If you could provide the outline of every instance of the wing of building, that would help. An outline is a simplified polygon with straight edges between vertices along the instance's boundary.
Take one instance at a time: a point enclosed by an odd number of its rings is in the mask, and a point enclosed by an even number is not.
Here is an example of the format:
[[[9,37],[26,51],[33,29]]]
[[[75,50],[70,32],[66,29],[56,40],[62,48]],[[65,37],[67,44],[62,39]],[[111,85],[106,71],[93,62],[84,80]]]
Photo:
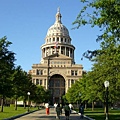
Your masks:
[[[74,52],[75,48],[71,43],[72,39],[70,37],[68,29],[62,24],[61,19],[62,16],[61,15],[59,7],[56,14],[56,19],[54,24],[48,29],[47,34],[45,38],[45,42],[41,47],[42,54],[41,61],[40,63],[32,65],[32,70],[29,71],[29,72],[32,76],[32,82],[37,85],[41,85],[50,90],[51,92],[51,100],[53,103],[62,101],[61,100],[61,98],[67,91],[71,86],[73,84],[80,78],[82,77],[83,71],[83,66],[79,64],[75,64],[74,56]]]

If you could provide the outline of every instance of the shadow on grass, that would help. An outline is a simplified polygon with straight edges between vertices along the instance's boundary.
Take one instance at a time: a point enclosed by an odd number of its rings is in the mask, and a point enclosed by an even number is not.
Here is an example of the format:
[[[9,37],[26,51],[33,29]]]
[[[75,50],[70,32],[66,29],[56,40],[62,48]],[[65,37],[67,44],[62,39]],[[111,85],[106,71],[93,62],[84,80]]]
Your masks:
[[[103,113],[103,111],[85,111],[86,114],[90,114],[89,113],[91,114],[96,113]]]
[[[105,117],[107,116],[103,115],[87,115],[90,117],[96,120],[105,120]],[[120,115],[109,115],[108,119],[109,117],[109,120],[120,120]]]

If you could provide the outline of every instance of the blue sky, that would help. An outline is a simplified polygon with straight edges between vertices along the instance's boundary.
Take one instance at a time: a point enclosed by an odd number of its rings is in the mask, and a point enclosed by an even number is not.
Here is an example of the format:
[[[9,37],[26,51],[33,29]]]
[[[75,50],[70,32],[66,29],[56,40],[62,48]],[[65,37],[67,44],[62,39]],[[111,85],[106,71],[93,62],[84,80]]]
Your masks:
[[[72,22],[74,22],[79,12],[82,7],[82,5],[79,0],[0,0],[0,38],[4,37],[2,36],[7,36],[7,40],[11,41],[13,43],[10,48],[15,54],[16,52],[16,56],[17,61],[15,63],[23,68],[23,70],[28,71],[32,68],[32,64],[40,63],[41,57],[41,50],[40,48],[45,41],[44,40],[46,36],[47,31],[50,26],[54,24],[55,20],[55,16],[57,11],[57,8],[60,7],[60,11],[62,16],[62,23],[68,28],[70,36],[72,40],[72,44],[76,47],[75,52],[75,60],[76,64],[82,64],[84,68],[84,70],[89,71],[91,68],[91,62],[85,58],[81,61],[82,54],[87,50],[93,50],[99,48],[99,43],[96,43],[96,39],[98,34],[99,34],[99,30],[96,28],[93,29],[89,26],[81,27],[78,29],[72,30],[73,27]]]

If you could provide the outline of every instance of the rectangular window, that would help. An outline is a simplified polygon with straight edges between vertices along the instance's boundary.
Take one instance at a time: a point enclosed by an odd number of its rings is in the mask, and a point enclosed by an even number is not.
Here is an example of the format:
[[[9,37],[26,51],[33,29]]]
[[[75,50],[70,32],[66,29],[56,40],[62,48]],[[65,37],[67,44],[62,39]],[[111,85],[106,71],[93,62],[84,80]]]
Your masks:
[[[40,85],[42,85],[42,80],[40,80]]]
[[[39,79],[36,79],[36,85],[39,85]]]
[[[38,75],[43,75],[43,70],[37,70],[36,73]]]
[[[63,42],[63,38],[61,38],[61,42]]]
[[[66,43],[66,39],[65,37],[65,41]]]
[[[74,80],[72,78],[71,81],[71,85],[74,84]]]
[[[57,37],[57,41],[59,42],[59,37]]]
[[[33,79],[32,82],[33,83],[35,84],[35,79]]]
[[[68,79],[68,87],[70,87],[70,79]]]
[[[75,71],[75,76],[77,76],[77,71]]]
[[[43,70],[40,70],[40,75],[43,75]]]
[[[55,38],[53,38],[53,43],[55,40]]]
[[[39,75],[39,70],[37,70],[36,73],[36,75]]]
[[[75,71],[71,70],[71,75],[74,76],[74,72]]]
[[[46,79],[44,79],[44,84],[46,87]]]

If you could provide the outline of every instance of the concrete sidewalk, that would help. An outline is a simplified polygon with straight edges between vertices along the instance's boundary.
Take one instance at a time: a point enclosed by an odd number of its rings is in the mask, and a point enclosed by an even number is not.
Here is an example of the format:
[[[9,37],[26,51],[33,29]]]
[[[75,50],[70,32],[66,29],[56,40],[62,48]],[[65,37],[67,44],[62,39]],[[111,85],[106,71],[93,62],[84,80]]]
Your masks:
[[[23,116],[19,118],[13,119],[16,120],[59,120],[57,119],[56,118],[56,111],[55,113],[54,108],[50,108],[50,113],[51,114],[47,115],[46,116],[45,109],[40,110],[29,114]],[[70,119],[68,120],[80,120],[80,117],[76,112],[76,114],[74,113],[75,114],[70,114]],[[63,113],[61,116],[60,120],[67,120],[65,118],[65,114]],[[82,119],[81,120],[89,120],[86,118]]]

